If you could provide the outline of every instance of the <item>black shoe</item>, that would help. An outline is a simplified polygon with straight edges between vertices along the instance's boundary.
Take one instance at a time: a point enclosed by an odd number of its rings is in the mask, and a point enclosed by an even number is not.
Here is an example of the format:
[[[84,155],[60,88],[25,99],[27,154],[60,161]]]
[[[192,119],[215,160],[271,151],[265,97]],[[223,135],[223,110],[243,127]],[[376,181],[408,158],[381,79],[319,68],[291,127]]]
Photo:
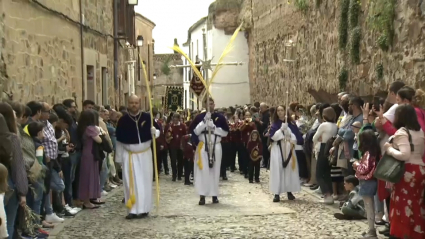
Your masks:
[[[182,179],[182,177],[178,177],[177,180],[181,181]]]
[[[167,171],[166,170],[165,175],[169,175],[169,171]]]
[[[200,196],[200,198],[199,205],[205,205],[205,196]]]
[[[345,215],[341,213],[335,213],[334,216],[336,219],[341,220],[352,220],[353,218],[351,216]]]
[[[290,192],[287,193],[288,199],[289,200],[295,200],[295,196]]]
[[[147,217],[149,213],[141,213],[143,214],[138,214],[137,217],[139,219],[146,218]]]
[[[124,218],[129,220],[137,218],[138,216],[135,214],[129,214]]]
[[[319,185],[314,185],[310,187],[310,190],[315,190],[319,188]]]
[[[213,197],[212,198],[212,202],[215,204],[219,203],[219,201],[217,197],[215,196]]]
[[[375,225],[381,225],[381,226],[386,224],[386,222],[384,221],[375,221]]]
[[[184,185],[193,185],[193,183],[189,181],[190,182],[185,182]]]
[[[225,176],[221,178],[225,181],[226,181],[229,179]]]
[[[274,202],[280,202],[280,196],[279,195],[275,195],[273,201]]]
[[[176,177],[173,176],[172,179],[173,183],[174,182],[176,181]]]
[[[244,177],[245,178],[246,178],[247,180],[248,176],[246,173]]]
[[[260,179],[255,179],[256,184],[257,183],[260,183]]]
[[[230,169],[230,172],[234,172],[236,170],[234,169]]]
[[[249,183],[254,183],[254,181],[253,180],[249,180]]]
[[[239,170],[241,175],[245,174],[244,173],[244,172]]]

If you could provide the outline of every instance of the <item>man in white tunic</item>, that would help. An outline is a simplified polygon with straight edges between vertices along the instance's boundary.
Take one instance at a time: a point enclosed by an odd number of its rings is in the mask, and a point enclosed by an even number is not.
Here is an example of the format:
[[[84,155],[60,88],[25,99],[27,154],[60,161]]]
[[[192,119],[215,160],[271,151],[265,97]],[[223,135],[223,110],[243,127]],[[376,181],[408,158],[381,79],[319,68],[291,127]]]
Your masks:
[[[197,147],[195,154],[194,164],[194,180],[195,188],[200,197],[199,205],[205,205],[205,197],[212,197],[213,203],[219,203],[218,197],[218,193],[221,163],[222,159],[222,155],[221,138],[227,136],[229,129],[227,122],[224,116],[218,113],[209,113],[214,111],[215,104],[211,97],[209,103],[209,112],[204,112],[200,114],[195,118],[190,126],[189,131],[192,136],[192,141]],[[211,150],[211,155],[208,154],[209,150]],[[211,134],[209,137],[209,130]]]
[[[140,112],[139,98],[135,94],[129,97],[128,106],[128,114],[121,117],[117,123],[116,132],[116,162],[122,164],[122,172],[125,191],[125,204],[129,211],[125,219],[145,218],[152,209],[152,187],[153,169],[151,143],[152,139],[152,135],[159,136],[159,127],[154,121],[154,126],[151,126],[151,119],[149,113]]]

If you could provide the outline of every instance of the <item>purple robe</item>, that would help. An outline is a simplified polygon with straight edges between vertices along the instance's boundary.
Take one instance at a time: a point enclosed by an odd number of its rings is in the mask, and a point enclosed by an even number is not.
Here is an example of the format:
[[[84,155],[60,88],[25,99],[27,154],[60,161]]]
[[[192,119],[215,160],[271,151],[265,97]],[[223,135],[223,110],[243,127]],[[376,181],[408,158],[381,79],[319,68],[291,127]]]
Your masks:
[[[199,142],[198,136],[194,133],[194,130],[199,123],[203,121],[206,114],[206,112],[202,113],[201,113],[195,117],[190,126],[188,131],[191,135],[191,140],[193,145],[197,146]],[[223,129],[225,131],[229,132],[229,127],[226,119],[222,114],[218,113],[211,113],[211,118],[216,127],[219,128]]]
[[[116,140],[124,144],[137,144],[146,142],[152,140],[151,129],[151,121],[149,113],[141,112],[141,115],[137,123],[138,125],[138,131],[136,123],[132,118],[136,118],[128,114],[121,117],[118,122],[116,128]],[[154,120],[154,127],[160,131],[160,126]],[[138,140],[140,136],[140,141]]]

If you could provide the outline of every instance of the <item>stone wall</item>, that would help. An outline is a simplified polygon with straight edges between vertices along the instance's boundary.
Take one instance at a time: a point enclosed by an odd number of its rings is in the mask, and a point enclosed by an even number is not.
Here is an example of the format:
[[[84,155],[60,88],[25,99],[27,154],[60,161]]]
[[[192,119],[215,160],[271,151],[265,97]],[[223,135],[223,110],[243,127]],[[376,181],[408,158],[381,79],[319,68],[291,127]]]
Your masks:
[[[69,19],[47,10],[30,1],[24,0],[0,0],[0,15],[3,33],[1,37],[1,49],[9,77],[3,85],[7,92],[12,92],[15,100],[25,102],[35,99],[45,101],[49,103],[57,103],[67,98],[76,98],[78,105],[87,97],[87,87],[82,79],[87,67],[82,65],[83,58],[85,64],[92,64],[94,68],[94,76],[95,88],[92,95],[97,103],[115,105],[117,101],[116,97],[118,92],[114,90],[113,47],[113,17],[112,4],[107,0],[82,0],[85,29],[83,35],[83,41],[84,59],[81,50],[80,28],[77,23],[80,19],[80,12],[79,1],[73,0],[52,1],[44,0],[37,0],[43,5],[68,17]],[[105,67],[109,78],[106,87],[102,87],[102,78],[101,67]],[[107,102],[102,102],[102,90],[107,91]],[[91,63],[87,59],[91,59]]]
[[[162,103],[162,97],[165,97],[166,86],[179,86],[183,87],[183,68],[169,68],[169,66],[174,65],[182,65],[183,61],[181,55],[176,53],[177,54],[154,54],[154,71],[156,75],[156,79],[153,82],[151,86],[152,88],[152,92],[154,100],[154,104],[159,108]]]
[[[374,28],[374,18],[379,17],[383,9],[372,4],[383,4],[383,0],[361,0],[358,15],[358,28],[360,33],[359,62],[352,59],[352,45],[354,28],[348,26],[348,43],[342,51],[339,46],[339,28],[341,24],[340,18],[342,10],[340,0],[298,1],[287,1],[267,0],[244,0],[238,21],[245,20],[244,29],[248,30],[249,35],[248,40],[250,47],[250,76],[252,101],[265,101],[272,104],[284,103],[287,85],[289,90],[289,100],[305,103],[316,101],[334,101],[341,88],[339,77],[344,68],[348,74],[345,90],[362,96],[366,96],[386,90],[389,84],[396,80],[404,80],[407,84],[417,87],[424,87],[423,78],[425,71],[425,49],[423,31],[425,11],[425,1],[399,0],[395,6],[393,26],[394,32],[393,42],[387,51],[381,50],[376,42],[382,35],[382,29]],[[283,44],[290,39],[296,41],[296,63],[285,63],[282,59],[289,58],[290,52]],[[377,70],[382,66],[382,75],[378,77]],[[307,7],[295,3],[307,3]],[[391,0],[386,0],[384,4],[388,4]]]

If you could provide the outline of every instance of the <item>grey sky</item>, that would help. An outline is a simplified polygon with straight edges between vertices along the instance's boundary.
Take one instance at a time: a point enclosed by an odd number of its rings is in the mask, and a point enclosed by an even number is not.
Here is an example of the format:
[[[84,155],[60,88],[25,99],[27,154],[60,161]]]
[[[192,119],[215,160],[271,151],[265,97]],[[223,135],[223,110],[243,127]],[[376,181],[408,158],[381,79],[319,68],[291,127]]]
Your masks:
[[[172,53],[172,50],[168,48],[173,46],[174,38],[177,38],[180,46],[187,40],[188,29],[201,18],[207,16],[209,5],[215,0],[139,0],[139,5],[135,8],[137,12],[143,15],[154,22],[156,26],[153,31],[153,37],[155,40],[155,53]]]

